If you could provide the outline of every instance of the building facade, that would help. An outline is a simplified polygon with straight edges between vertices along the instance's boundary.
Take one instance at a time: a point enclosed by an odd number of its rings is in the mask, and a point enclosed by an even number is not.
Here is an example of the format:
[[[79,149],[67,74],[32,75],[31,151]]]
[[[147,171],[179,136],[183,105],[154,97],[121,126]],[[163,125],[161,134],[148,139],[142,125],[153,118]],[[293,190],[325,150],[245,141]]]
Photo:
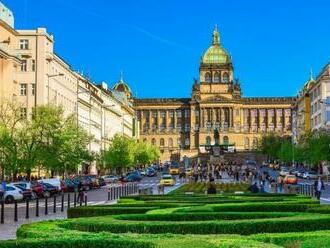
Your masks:
[[[134,103],[137,117],[140,124],[140,141],[149,142],[158,146],[161,151],[161,160],[181,159],[185,156],[198,158],[207,153],[205,145],[215,143],[215,138],[213,134],[215,129],[219,131],[220,144],[233,146],[238,151],[255,149],[261,136],[267,133],[275,132],[281,135],[292,135],[292,110],[295,98],[287,97],[243,97],[240,84],[234,77],[233,66],[231,58],[221,44],[218,29],[213,30],[212,44],[201,57],[199,72],[199,80],[195,80],[192,87],[192,98],[169,98],[135,99]]]
[[[17,102],[21,107],[21,115],[27,118],[32,116],[35,106],[49,104],[62,107],[66,116],[73,114],[77,116],[77,123],[85,129],[92,139],[87,149],[94,154],[99,154],[108,147],[112,137],[116,134],[120,134],[130,137],[137,137],[135,115],[132,104],[131,92],[126,83],[122,80],[116,84],[113,89],[108,90],[106,83],[100,85],[95,83],[90,79],[74,70],[71,66],[54,51],[54,37],[48,33],[45,28],[38,28],[34,30],[15,30],[14,25],[14,17],[11,11],[0,3],[0,43],[0,102],[6,101]],[[82,165],[80,171],[93,174],[97,173],[96,160],[89,164]]]
[[[302,89],[299,93],[297,101],[295,107],[295,115],[293,121],[295,123],[294,130],[294,139],[298,142],[300,137],[305,134],[311,131],[315,131],[321,129],[330,130],[330,64],[325,65],[319,74],[315,79],[311,76],[309,80],[305,83]]]

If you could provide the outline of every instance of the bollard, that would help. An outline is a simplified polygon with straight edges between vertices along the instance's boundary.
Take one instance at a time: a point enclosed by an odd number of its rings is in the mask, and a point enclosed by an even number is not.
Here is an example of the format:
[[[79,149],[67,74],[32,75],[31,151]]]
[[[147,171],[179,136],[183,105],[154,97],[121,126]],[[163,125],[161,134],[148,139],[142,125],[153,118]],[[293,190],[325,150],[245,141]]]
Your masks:
[[[61,212],[65,211],[64,210],[64,193],[62,193],[61,202]]]
[[[54,195],[54,200],[53,204],[54,202],[53,207],[53,213],[56,213],[56,195]]]
[[[29,200],[27,197],[26,202],[26,214],[25,218],[28,219],[29,219]]]
[[[36,217],[39,217],[39,199],[37,196],[36,201]]]
[[[85,207],[86,205],[87,207],[87,192],[84,192]]]
[[[48,199],[49,198],[45,197],[45,215],[48,215]]]
[[[79,192],[79,205],[82,206],[83,200],[83,198],[84,192]]]
[[[14,221],[17,222],[18,221],[17,210],[17,203],[15,200],[14,205]]]
[[[109,186],[108,191],[108,201],[110,201],[110,196],[111,188]]]
[[[114,200],[114,196],[115,192],[114,187],[111,187],[111,195],[110,199],[113,200]]]
[[[1,203],[1,207],[0,222],[2,224],[4,224],[4,200],[2,200]]]
[[[70,192],[68,195],[68,210],[70,207]]]
[[[74,192],[74,207],[76,207],[76,202],[77,204],[76,199],[77,201],[76,196],[76,192]]]

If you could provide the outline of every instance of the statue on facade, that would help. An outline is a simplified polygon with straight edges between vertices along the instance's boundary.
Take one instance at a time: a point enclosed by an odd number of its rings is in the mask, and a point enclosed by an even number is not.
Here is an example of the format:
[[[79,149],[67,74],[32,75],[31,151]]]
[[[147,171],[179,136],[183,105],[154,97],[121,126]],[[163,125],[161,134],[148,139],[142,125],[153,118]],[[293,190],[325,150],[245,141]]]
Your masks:
[[[214,135],[215,145],[219,145],[219,132],[217,128],[215,128],[214,131]]]

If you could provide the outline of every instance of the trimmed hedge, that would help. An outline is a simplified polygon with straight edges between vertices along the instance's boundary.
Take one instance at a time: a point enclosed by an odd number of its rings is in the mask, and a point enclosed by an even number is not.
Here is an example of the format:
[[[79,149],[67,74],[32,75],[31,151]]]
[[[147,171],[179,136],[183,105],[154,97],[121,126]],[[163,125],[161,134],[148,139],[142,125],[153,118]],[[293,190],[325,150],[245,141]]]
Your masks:
[[[272,218],[276,218],[289,217],[297,215],[296,213],[286,213],[280,212],[276,213],[260,212],[213,212],[206,212],[204,213],[182,213],[160,214],[138,214],[120,215],[114,216],[115,219],[120,220],[146,221],[195,221],[218,220],[232,220],[253,219]]]
[[[116,220],[110,217],[100,218],[80,219],[77,221],[70,221],[62,223],[59,226],[63,228],[89,232],[95,232],[110,231],[113,233],[125,233],[129,232],[136,233],[148,233],[155,234],[164,233],[187,234],[241,234],[245,235],[257,233],[269,233],[302,231],[323,230],[330,228],[330,215],[322,215],[320,216],[312,214],[308,216],[298,216],[275,219],[246,220],[226,221],[206,221],[184,222],[167,222],[159,221],[151,222],[144,221],[146,222]]]
[[[88,207],[80,207],[72,208],[68,209],[67,214],[68,218],[90,217],[97,216],[111,215],[126,214],[130,214],[145,213],[150,210],[152,210],[157,208],[159,207],[149,207],[143,206],[145,207],[132,207],[128,208],[126,207],[110,207],[112,206],[104,207],[91,206],[93,207],[86,206]]]
[[[154,248],[156,247],[153,243],[149,242],[138,241],[128,240],[121,240],[97,238],[92,238],[86,239],[82,237],[77,238],[73,237],[69,239],[66,238],[64,239],[59,238],[53,239],[40,240],[36,239],[30,239],[14,241],[0,241],[0,248],[60,248],[105,248],[103,247],[112,248]]]

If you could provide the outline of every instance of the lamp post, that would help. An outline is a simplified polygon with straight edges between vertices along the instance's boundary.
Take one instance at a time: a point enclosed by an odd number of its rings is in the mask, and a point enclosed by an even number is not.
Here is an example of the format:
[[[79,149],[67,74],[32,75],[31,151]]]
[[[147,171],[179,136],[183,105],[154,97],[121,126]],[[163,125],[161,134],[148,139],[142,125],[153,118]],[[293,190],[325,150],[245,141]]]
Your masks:
[[[49,75],[51,74],[45,74],[47,75],[47,79],[48,93],[48,99],[47,101],[49,105],[50,101],[50,78],[52,78],[64,76],[64,74],[62,73],[57,73],[59,74],[55,74]]]

